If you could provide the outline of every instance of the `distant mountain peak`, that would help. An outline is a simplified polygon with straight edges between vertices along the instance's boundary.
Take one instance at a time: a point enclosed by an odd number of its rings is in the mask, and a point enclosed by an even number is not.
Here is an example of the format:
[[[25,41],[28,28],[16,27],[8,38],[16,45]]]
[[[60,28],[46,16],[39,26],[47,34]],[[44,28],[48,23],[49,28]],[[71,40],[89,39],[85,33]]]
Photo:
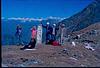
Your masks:
[[[43,18],[29,18],[19,17],[15,17],[5,18],[3,17],[0,19],[5,20],[3,19],[8,20],[13,20],[17,21],[18,20],[24,22],[29,21],[27,22],[37,21],[41,21],[51,19],[59,20],[60,21],[66,18],[57,17],[49,16],[51,17]]]

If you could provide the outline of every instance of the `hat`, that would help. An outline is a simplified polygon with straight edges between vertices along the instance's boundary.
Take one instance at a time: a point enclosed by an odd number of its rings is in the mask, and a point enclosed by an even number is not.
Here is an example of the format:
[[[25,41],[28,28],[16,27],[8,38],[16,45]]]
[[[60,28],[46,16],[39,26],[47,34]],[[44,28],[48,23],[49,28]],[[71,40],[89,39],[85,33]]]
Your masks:
[[[66,24],[62,24],[63,28],[65,25]]]
[[[47,22],[47,26],[48,25],[51,23]]]
[[[56,26],[56,24],[52,24],[55,26]]]

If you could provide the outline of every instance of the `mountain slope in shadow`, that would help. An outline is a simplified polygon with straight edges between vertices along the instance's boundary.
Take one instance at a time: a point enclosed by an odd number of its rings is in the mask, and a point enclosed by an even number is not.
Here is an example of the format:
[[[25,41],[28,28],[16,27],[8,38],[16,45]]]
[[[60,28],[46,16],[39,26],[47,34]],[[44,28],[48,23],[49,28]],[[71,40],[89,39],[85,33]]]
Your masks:
[[[81,11],[78,13],[74,15],[69,18],[65,19],[58,23],[60,24],[61,23],[62,24],[63,22],[66,26],[67,30],[69,30],[71,32],[77,31],[87,27],[92,24],[97,23],[97,22],[100,23],[100,0],[94,0],[94,1]]]

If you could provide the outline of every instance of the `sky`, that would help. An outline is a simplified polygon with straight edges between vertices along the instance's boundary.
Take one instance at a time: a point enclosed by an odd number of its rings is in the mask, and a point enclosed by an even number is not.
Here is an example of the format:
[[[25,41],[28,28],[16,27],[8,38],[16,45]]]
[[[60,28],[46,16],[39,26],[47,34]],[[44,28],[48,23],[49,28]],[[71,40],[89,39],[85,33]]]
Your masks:
[[[42,18],[40,17],[45,18],[50,16],[57,17],[64,17],[66,18],[71,16],[77,13],[83,9],[93,1],[94,0],[1,0],[1,16],[6,18],[15,17],[21,17],[36,18]]]

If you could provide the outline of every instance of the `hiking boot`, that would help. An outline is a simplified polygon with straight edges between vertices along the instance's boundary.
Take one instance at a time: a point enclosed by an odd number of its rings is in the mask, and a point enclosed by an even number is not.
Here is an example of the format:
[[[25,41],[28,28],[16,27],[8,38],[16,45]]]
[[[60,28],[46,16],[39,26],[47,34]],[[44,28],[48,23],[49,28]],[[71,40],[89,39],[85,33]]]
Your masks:
[[[24,48],[20,48],[20,50],[24,50]]]
[[[20,48],[20,50],[23,50],[27,48],[25,48]]]

